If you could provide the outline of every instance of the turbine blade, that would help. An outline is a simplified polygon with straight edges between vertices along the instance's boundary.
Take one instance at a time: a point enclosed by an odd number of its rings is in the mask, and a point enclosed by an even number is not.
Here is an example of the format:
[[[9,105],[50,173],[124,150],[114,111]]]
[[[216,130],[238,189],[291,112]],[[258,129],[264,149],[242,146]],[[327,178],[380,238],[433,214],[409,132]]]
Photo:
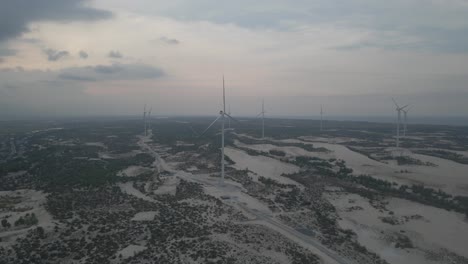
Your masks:
[[[230,115],[225,113],[226,117],[227,116],[232,120],[238,123],[240,123],[238,120],[234,118]]]
[[[223,110],[224,114],[226,111],[226,107],[225,94],[225,83],[224,74],[223,76]]]
[[[199,137],[203,136],[215,123],[223,116],[221,115],[215,119],[203,132],[199,135]]]
[[[399,107],[400,108],[398,104],[397,103],[393,97],[392,99],[393,103],[394,103],[398,110]]]
[[[260,112],[256,117],[256,118],[260,117],[263,113],[264,112]]]
[[[188,126],[194,135],[198,137],[200,136],[194,129],[191,125],[188,125]]]

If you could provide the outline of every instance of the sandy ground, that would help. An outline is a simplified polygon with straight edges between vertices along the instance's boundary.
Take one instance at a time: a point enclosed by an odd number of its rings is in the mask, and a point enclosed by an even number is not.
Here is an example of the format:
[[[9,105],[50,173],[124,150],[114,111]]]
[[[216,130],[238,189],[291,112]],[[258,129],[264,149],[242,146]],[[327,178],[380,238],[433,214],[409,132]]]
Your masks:
[[[153,194],[160,195],[166,194],[175,195],[176,193],[176,188],[179,183],[179,179],[178,178],[174,176],[170,176],[165,179],[163,185],[158,187],[158,189],[154,190]]]
[[[285,163],[275,159],[263,156],[249,156],[246,152],[233,148],[225,148],[225,153],[229,158],[235,162],[234,167],[239,170],[243,170],[247,168],[258,175],[275,180],[281,183],[288,184],[299,185],[298,183],[285,177],[281,176],[283,173],[288,174],[295,173],[299,171],[299,167],[291,164]]]
[[[269,144],[255,145],[247,145],[240,143],[236,143],[242,146],[261,151],[268,151],[272,149],[277,149],[286,152],[288,156],[308,156],[326,159],[333,158],[344,160],[347,166],[353,169],[354,175],[365,174],[381,179],[408,185],[416,184],[420,184],[437,189],[441,189],[446,192],[455,195],[468,195],[468,165],[458,163],[448,160],[430,156],[411,153],[409,150],[405,150],[404,154],[424,162],[430,162],[438,165],[434,167],[430,166],[404,165],[400,166],[393,162],[385,163],[370,159],[366,156],[348,149],[345,145],[317,142],[303,141],[295,139],[288,139],[278,141],[284,143],[296,143],[311,144],[315,147],[322,147],[332,151],[328,153],[314,152],[309,152],[297,147],[280,147]],[[403,170],[408,171],[408,173],[399,173]]]
[[[122,254],[122,258],[125,259],[126,259],[133,256],[137,253],[147,249],[147,247],[138,245],[130,245],[116,253],[117,257]]]
[[[134,221],[150,221],[154,220],[155,217],[158,212],[154,211],[148,211],[146,212],[140,212],[136,214],[135,215],[131,220]]]
[[[342,228],[350,229],[358,234],[358,241],[372,251],[378,254],[390,263],[406,263],[410,264],[425,263],[440,263],[436,260],[430,260],[425,257],[426,252],[438,252],[442,249],[447,249],[461,256],[468,257],[466,246],[468,235],[468,224],[463,215],[401,199],[389,198],[386,208],[395,214],[391,215],[387,212],[378,210],[371,205],[368,200],[358,195],[352,194],[335,193],[327,195],[329,199],[336,208],[341,218],[338,222]],[[411,249],[397,249],[394,245],[394,239],[398,234],[402,234],[410,238],[415,248]],[[394,217],[400,224],[394,225],[382,222],[381,217]],[[358,210],[353,210],[353,206],[363,208]]]
[[[152,199],[152,198],[145,195],[138,190],[133,187],[133,183],[131,182],[127,182],[125,183],[120,183],[117,185],[121,188],[122,192],[129,194],[141,199],[151,202],[156,202],[156,200]]]
[[[24,189],[26,190],[8,191],[0,191],[0,196],[10,196],[21,197],[21,202],[15,205],[14,209],[25,209],[20,212],[8,211],[0,211],[0,219],[7,218],[12,227],[8,229],[4,229],[0,226],[0,238],[2,238],[0,245],[12,244],[18,237],[26,234],[30,230],[38,227],[39,226],[43,227],[47,231],[52,230],[54,226],[52,217],[46,210],[44,206],[46,201],[46,194],[40,191]],[[38,224],[28,228],[14,227],[14,222],[22,216],[24,216],[28,213],[30,214],[34,213],[38,220]]]
[[[129,166],[129,167],[125,169],[118,172],[117,175],[118,176],[124,176],[131,177],[135,177],[144,173],[150,172],[152,171],[151,169],[140,166]]]

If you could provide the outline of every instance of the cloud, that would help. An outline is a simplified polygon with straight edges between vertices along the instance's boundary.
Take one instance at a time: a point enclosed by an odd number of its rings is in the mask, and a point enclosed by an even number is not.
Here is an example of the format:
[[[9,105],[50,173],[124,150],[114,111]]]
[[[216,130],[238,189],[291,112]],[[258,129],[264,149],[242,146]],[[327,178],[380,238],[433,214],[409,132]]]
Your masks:
[[[43,42],[39,39],[35,38],[22,38],[21,41],[26,43],[33,44],[40,44]]]
[[[82,59],[87,59],[89,57],[88,53],[82,50],[79,52],[79,57]]]
[[[110,12],[89,7],[85,5],[88,0],[36,0],[32,1],[28,0],[16,0],[12,1],[0,1],[0,42],[16,37],[28,31],[28,27],[31,22],[42,21],[57,21],[61,22],[80,21],[92,21],[109,18],[113,15]]]
[[[313,1],[305,0],[286,1],[280,0],[260,0],[253,2],[249,0],[228,1],[206,0],[180,0],[168,2],[162,1],[154,1],[150,3],[144,0],[134,0],[131,5],[121,1],[117,3],[111,0],[101,0],[117,5],[122,5],[119,8],[147,15],[153,15],[167,17],[181,21],[207,21],[212,23],[237,26],[250,29],[264,29],[282,31],[299,31],[312,25],[334,27],[340,30],[344,28],[352,30],[371,32],[371,39],[364,38],[356,41],[352,44],[353,48],[374,48],[408,50],[413,49],[426,51],[456,53],[468,53],[468,2],[464,0],[454,0],[450,1],[438,0],[400,0],[386,1],[364,0],[317,0]],[[391,35],[397,35],[402,39],[402,43],[396,43],[391,39]],[[417,42],[405,40],[415,38]],[[336,46],[344,46],[337,43]]]
[[[70,54],[69,52],[64,50],[60,51],[59,51],[52,49],[46,49],[42,51],[46,54],[49,61],[57,61],[69,55]]]
[[[165,76],[164,71],[156,67],[144,64],[114,64],[110,65],[103,65],[68,68],[61,71],[58,76],[61,79],[65,80],[90,82],[112,80],[127,80],[150,79],[159,78]]]
[[[176,39],[172,38],[169,38],[165,36],[162,37],[158,39],[160,40],[160,41],[166,44],[171,45],[176,45],[180,43],[180,41]]]
[[[123,55],[118,51],[110,51],[108,55],[108,57],[118,59],[123,58]]]
[[[92,82],[97,81],[97,79],[90,77],[83,76],[77,75],[72,74],[74,73],[64,72],[60,74],[59,73],[59,78],[65,80],[77,81],[81,81]]]
[[[17,51],[13,49],[7,48],[0,45],[0,56],[11,56],[15,55]]]

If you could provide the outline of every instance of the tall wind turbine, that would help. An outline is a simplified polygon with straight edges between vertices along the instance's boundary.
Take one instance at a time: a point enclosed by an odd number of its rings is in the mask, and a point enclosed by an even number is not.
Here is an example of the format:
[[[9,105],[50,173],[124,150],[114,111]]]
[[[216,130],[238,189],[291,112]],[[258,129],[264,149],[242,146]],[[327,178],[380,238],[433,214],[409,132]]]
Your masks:
[[[228,114],[226,113],[225,94],[225,86],[224,75],[223,78],[223,108],[219,113],[220,116],[215,119],[203,132],[200,136],[200,137],[204,135],[220,118],[221,120],[221,180],[220,182],[221,186],[224,186],[225,170],[225,153],[224,149],[225,145],[225,120],[226,116],[230,119],[237,121],[232,117]]]
[[[320,131],[324,130],[323,129],[323,107],[321,104],[320,109],[320,119],[321,117],[320,122]]]
[[[262,101],[262,108],[261,112],[257,115],[257,118],[261,116],[262,118],[262,139],[264,139],[265,135],[265,115],[266,111],[265,113],[264,102],[264,98]]]
[[[406,137],[407,129],[407,115],[409,111],[412,108],[410,107],[408,108],[405,110],[406,109],[402,109],[404,115],[403,120],[404,118],[404,121],[403,126],[404,124],[403,132],[403,136]]]
[[[396,145],[397,149],[399,147],[400,133],[401,116],[401,112],[409,105],[406,105],[402,107],[400,107],[394,99],[393,97],[392,100],[394,103],[396,107],[397,115],[397,132],[396,141]]]
[[[144,128],[143,126],[144,130],[144,134],[146,137],[146,113],[147,115],[146,108],[146,103],[144,106],[143,118],[143,122]]]
[[[146,131],[149,129],[151,129],[151,118],[152,106],[148,112],[147,116],[147,120]]]
[[[230,130],[231,126],[231,120],[229,117],[228,122],[228,127]],[[231,115],[231,108],[229,103],[228,111],[228,115]]]

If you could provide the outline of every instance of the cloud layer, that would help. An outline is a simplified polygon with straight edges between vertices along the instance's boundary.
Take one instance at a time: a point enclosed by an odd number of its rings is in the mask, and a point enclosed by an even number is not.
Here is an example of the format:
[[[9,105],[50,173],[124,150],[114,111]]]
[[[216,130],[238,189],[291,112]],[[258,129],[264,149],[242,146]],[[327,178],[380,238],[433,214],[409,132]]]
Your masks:
[[[394,96],[405,102],[415,104],[415,110],[429,114],[446,113],[468,113],[468,96],[465,91],[468,78],[468,5],[465,0],[405,0],[385,1],[363,0],[261,0],[257,1],[175,0],[34,0],[0,1],[0,108],[13,112],[26,109],[30,104],[50,106],[49,101],[54,100],[59,106],[73,104],[83,112],[91,111],[93,104],[104,98],[115,103],[117,109],[129,114],[133,106],[153,102],[159,106],[158,112],[171,113],[211,114],[219,110],[221,75],[225,75],[229,102],[243,114],[258,112],[258,99],[265,96],[272,114],[307,115],[322,102],[327,103],[327,112],[354,114],[387,114],[388,107],[392,111],[390,98]],[[360,100],[370,105],[364,110]],[[424,105],[425,101],[434,102],[430,105]]]
[[[97,81],[120,80],[132,80],[151,79],[160,78],[165,75],[164,71],[155,67],[143,64],[113,64],[111,65],[103,65],[69,68],[63,69],[58,75],[59,78],[65,80],[94,82]]]
[[[100,10],[85,6],[86,0],[36,0],[32,1],[28,0],[16,0],[12,1],[0,1],[0,42],[12,38],[19,36],[22,33],[28,31],[28,27],[29,23],[37,21],[58,21],[62,22],[77,21],[92,21],[111,17],[111,12]]]

